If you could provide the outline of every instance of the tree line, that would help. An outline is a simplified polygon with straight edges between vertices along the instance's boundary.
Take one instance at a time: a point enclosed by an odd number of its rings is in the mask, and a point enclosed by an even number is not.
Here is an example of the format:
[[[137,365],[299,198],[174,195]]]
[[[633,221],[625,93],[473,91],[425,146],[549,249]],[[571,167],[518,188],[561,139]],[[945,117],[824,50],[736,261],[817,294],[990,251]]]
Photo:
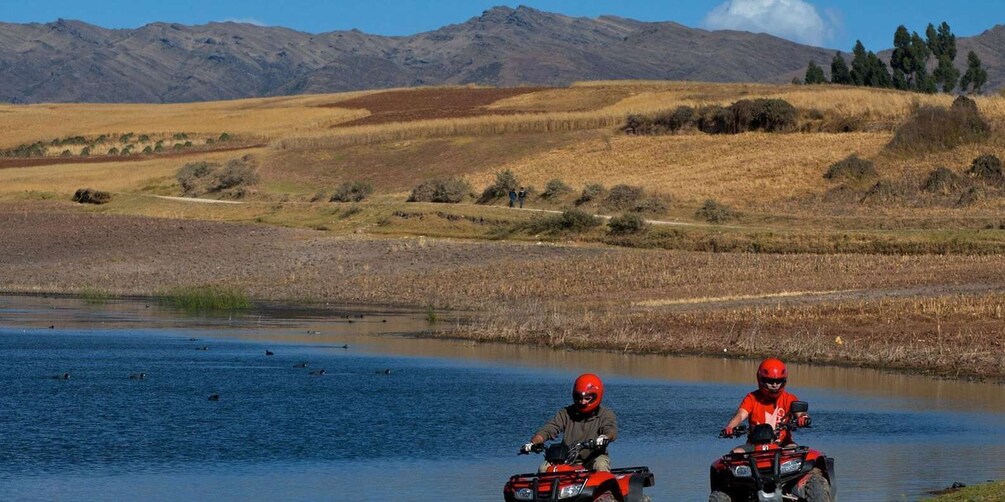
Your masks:
[[[867,51],[861,41],[857,40],[852,52],[850,68],[839,50],[831,61],[831,79],[828,83],[871,87],[890,88],[926,93],[953,92],[958,86],[961,92],[979,94],[987,80],[987,72],[976,53],[970,51],[967,56],[967,71],[961,75],[953,63],[957,55],[956,38],[945,21],[937,28],[929,22],[924,39],[916,32],[909,32],[903,24],[899,26],[894,35],[894,49],[889,62],[889,68],[873,51]],[[824,70],[814,62],[810,60],[804,79],[805,84],[828,84]],[[929,73],[929,60],[934,60],[933,70]]]

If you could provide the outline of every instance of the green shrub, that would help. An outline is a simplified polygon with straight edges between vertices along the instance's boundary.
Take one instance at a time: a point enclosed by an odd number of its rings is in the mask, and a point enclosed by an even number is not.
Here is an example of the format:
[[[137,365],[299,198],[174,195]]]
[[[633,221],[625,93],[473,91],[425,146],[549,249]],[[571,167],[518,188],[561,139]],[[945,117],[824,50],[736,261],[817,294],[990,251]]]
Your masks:
[[[89,188],[82,188],[75,191],[72,200],[79,203],[100,204],[104,204],[111,201],[111,194],[107,192],[96,190]]]
[[[696,126],[701,131],[710,134],[720,134],[728,132],[728,126],[732,119],[732,112],[726,108],[716,105],[700,107],[696,112]]]
[[[622,211],[632,209],[637,205],[644,195],[644,191],[643,187],[620,184],[611,188],[604,200],[604,206],[611,209]]]
[[[730,105],[729,110],[731,115],[727,128],[729,132],[736,133],[758,130],[769,132],[789,131],[795,129],[796,124],[797,112],[794,106],[782,99],[769,99],[759,98],[752,100],[740,100]]]
[[[438,179],[428,180],[421,183],[413,189],[408,199],[408,202],[425,202],[448,203],[457,203],[462,201],[467,197],[471,190],[470,185],[462,179],[458,178],[449,178],[445,179]]]
[[[184,192],[189,193],[194,192],[199,185],[220,165],[203,161],[201,162],[189,163],[182,167],[176,174],[176,179],[182,188]]]
[[[990,133],[990,125],[981,115],[973,101],[961,95],[949,109],[929,105],[921,106],[896,130],[887,148],[903,152],[918,153],[949,150],[964,144],[984,141]]]
[[[181,140],[188,139],[188,135],[185,133],[176,133],[172,136],[174,140]]]
[[[560,214],[551,214],[534,219],[527,223],[527,228],[530,232],[535,234],[544,233],[548,234],[565,233],[571,232],[574,233],[582,232],[598,226],[602,223],[601,219],[594,216],[587,212],[575,209],[565,211]]]
[[[111,147],[107,152],[107,155],[118,155],[119,153],[119,149],[115,147]]]
[[[857,154],[853,154],[848,157],[830,166],[823,177],[830,180],[838,180],[845,179],[853,181],[859,181],[878,177],[878,173],[875,169],[872,161],[858,157]]]
[[[930,172],[922,188],[922,189],[928,192],[939,193],[946,195],[961,188],[961,177],[956,173],[945,167],[939,167]]]
[[[613,234],[619,235],[636,234],[647,230],[649,225],[643,217],[636,213],[625,213],[621,215],[613,217],[608,222],[609,231]]]
[[[598,199],[606,194],[607,190],[603,185],[596,183],[592,183],[585,186],[579,198],[575,202],[576,205],[581,205],[594,200]]]
[[[84,157],[85,156],[89,156],[91,152],[91,148],[89,147],[85,147],[81,150],[80,155],[80,156]]]
[[[730,206],[708,198],[696,212],[696,217],[712,223],[721,223],[737,219],[740,214]]]
[[[222,132],[217,140],[222,141],[220,142],[231,140],[231,136],[226,132]]]
[[[971,176],[983,182],[994,184],[1001,184],[1005,183],[1005,177],[1003,177],[1002,161],[994,155],[990,154],[985,154],[974,159],[968,173]]]
[[[66,149],[62,151],[60,155],[62,157],[69,157],[73,155],[72,152],[68,149]]]
[[[137,141],[142,142],[148,142],[151,140],[150,139],[149,135],[145,134],[143,134],[139,136]]]
[[[217,192],[242,185],[251,185],[257,183],[259,179],[257,174],[252,167],[247,165],[243,160],[236,159],[228,162],[224,168],[215,174],[208,186],[208,191],[213,192]]]
[[[360,202],[373,193],[374,189],[371,183],[358,181],[344,183],[331,195],[330,202]]]
[[[548,181],[542,194],[542,198],[551,199],[556,198],[571,192],[572,188],[560,179],[553,179]]]
[[[309,200],[309,202],[313,202],[311,203],[323,201],[328,199],[326,192],[324,190],[320,190],[312,196]]]
[[[142,153],[147,154],[152,154],[153,152],[153,148],[149,145],[148,145],[143,149]]]
[[[510,191],[515,191],[520,185],[515,175],[510,170],[506,170],[496,173],[496,178],[494,183],[485,188],[479,200],[480,203],[487,203],[493,201],[502,197],[506,197]]]
[[[650,196],[636,203],[631,211],[639,213],[656,214],[661,214],[666,212],[668,208],[667,202],[663,198],[655,196]]]

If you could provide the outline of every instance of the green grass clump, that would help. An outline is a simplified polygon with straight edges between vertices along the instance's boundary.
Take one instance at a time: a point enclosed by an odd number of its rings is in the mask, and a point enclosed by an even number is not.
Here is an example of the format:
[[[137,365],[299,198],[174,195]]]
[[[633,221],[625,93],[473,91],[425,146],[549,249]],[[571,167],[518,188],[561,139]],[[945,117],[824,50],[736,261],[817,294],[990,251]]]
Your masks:
[[[109,292],[94,288],[86,288],[81,290],[79,294],[80,298],[87,304],[105,304],[109,302],[112,296]]]
[[[967,502],[988,501],[986,502],[1005,500],[1005,482],[991,482],[967,487],[934,497],[930,499],[925,499],[931,502]]]
[[[199,287],[192,287],[176,288],[156,295],[159,302],[164,305],[191,311],[220,310],[242,310],[250,308],[251,303],[246,294],[234,289],[215,286],[203,286]]]

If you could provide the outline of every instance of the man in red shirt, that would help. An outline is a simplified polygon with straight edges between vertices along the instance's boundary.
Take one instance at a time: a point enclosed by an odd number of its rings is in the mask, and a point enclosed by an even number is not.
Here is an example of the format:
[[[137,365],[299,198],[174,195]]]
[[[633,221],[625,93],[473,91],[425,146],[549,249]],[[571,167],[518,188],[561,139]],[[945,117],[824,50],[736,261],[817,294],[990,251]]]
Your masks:
[[[762,424],[767,424],[773,427],[790,419],[789,412],[792,402],[799,400],[796,396],[785,391],[785,386],[787,382],[787,368],[781,360],[774,358],[770,358],[763,361],[758,368],[757,373],[758,389],[747,394],[741,403],[736,413],[723,430],[723,435],[731,436],[734,428],[745,420],[749,420],[749,428]],[[777,442],[782,446],[793,444],[791,434],[787,429],[783,429],[779,434]],[[809,425],[810,419],[806,412],[796,413],[797,424],[800,428]],[[747,451],[746,447],[738,447],[738,451]]]

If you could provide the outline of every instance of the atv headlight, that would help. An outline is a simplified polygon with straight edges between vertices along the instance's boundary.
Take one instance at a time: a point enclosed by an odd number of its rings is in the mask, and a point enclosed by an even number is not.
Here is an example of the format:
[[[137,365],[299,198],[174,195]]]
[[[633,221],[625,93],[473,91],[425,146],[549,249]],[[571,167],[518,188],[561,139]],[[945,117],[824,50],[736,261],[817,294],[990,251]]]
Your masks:
[[[740,465],[732,468],[733,475],[736,477],[752,477],[752,472],[750,467],[746,465]]]
[[[563,487],[559,490],[558,498],[560,499],[571,498],[579,496],[583,489],[585,485],[585,481],[580,484],[570,485]]]
[[[514,499],[519,500],[533,500],[534,497],[533,490],[526,488],[515,490],[514,495]]]
[[[799,471],[802,466],[802,460],[797,459],[793,459],[782,463],[779,469],[779,473],[783,475],[788,474]]]

